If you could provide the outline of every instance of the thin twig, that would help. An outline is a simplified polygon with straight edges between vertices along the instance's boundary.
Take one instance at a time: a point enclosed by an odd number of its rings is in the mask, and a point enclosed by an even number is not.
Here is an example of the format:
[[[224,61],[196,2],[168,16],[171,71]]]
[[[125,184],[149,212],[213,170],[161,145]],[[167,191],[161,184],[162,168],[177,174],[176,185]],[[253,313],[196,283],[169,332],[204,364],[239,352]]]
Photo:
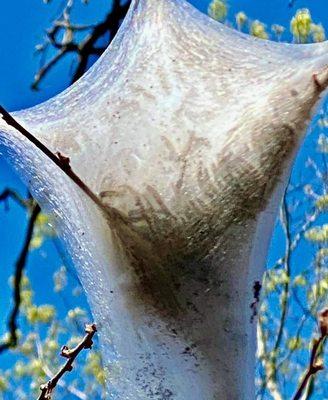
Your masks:
[[[36,346],[38,358],[41,360],[42,364],[42,369],[44,372],[47,378],[50,379],[54,376],[54,374],[45,361],[41,342],[39,334],[36,334]],[[62,379],[56,384],[61,388],[64,389],[68,392],[76,397],[80,400],[87,400],[87,395],[78,389],[73,385],[68,383]]]
[[[7,201],[9,198],[13,199],[16,203],[20,205],[21,207],[26,208],[32,205],[33,201],[32,198],[28,198],[27,200],[23,199],[17,192],[12,189],[8,188],[7,188],[1,193],[0,194],[0,202],[5,202],[5,207],[8,208]]]
[[[81,342],[74,348],[70,350],[67,346],[64,346],[61,351],[61,356],[67,359],[66,363],[62,366],[55,376],[52,378],[45,384],[40,387],[41,393],[38,400],[51,400],[53,392],[63,375],[67,373],[72,371],[74,362],[75,360],[82,350],[87,349],[91,349],[93,344],[93,337],[97,331],[96,324],[87,325],[85,330],[86,334]]]
[[[261,389],[262,393],[264,393],[267,387],[270,393],[270,394],[274,400],[283,400],[277,383],[276,378],[272,372],[271,362],[266,344],[266,339],[264,334],[263,327],[262,318],[259,318],[257,329],[258,356],[258,358],[261,362],[264,368],[265,374],[265,380],[262,380],[263,383]]]
[[[286,191],[284,195],[281,211],[282,218],[281,219],[285,235],[286,241],[286,247],[284,261],[285,259],[285,271],[288,279],[286,281],[283,286],[282,303],[282,313],[279,327],[276,340],[273,349],[273,353],[276,354],[281,342],[283,336],[283,332],[287,316],[288,310],[289,300],[290,278],[290,270],[291,248],[291,238],[289,218],[288,208],[287,195],[288,185]]]
[[[282,311],[277,334],[274,345],[273,346],[272,355],[270,359],[270,376],[268,376],[268,380],[275,389],[276,385],[272,385],[273,382],[276,382],[277,378],[277,360],[278,350],[282,341],[285,324],[286,322],[289,304],[290,276],[290,269],[291,247],[292,240],[291,239],[290,227],[288,211],[288,204],[287,199],[288,189],[290,185],[290,178],[285,191],[281,208],[281,222],[284,230],[286,241],[286,246],[284,260],[284,269],[288,278],[283,285],[282,302],[281,307]],[[266,382],[264,382],[264,389],[266,385]]]
[[[78,55],[78,62],[72,78],[72,83],[79,79],[84,73],[88,69],[90,57],[95,56],[99,57],[116,34],[124,17],[128,10],[131,1],[129,0],[122,4],[121,0],[113,0],[110,10],[102,21],[96,24],[85,26],[77,25],[71,22],[70,15],[72,8],[72,2],[69,1],[62,14],[59,18],[54,21],[52,27],[47,30],[46,42],[39,46],[38,51],[44,54],[50,44],[58,52],[47,62],[42,64],[35,77],[32,88],[37,90],[41,81],[56,64],[67,55],[72,53]],[[75,40],[75,33],[88,30],[91,32],[79,41]],[[105,46],[97,47],[101,38],[105,41]]]
[[[25,240],[20,254],[16,262],[15,268],[14,283],[14,305],[9,318],[8,323],[9,337],[4,343],[0,344],[0,353],[1,353],[8,349],[16,346],[18,342],[17,327],[18,327],[17,320],[21,303],[21,283],[23,275],[24,269],[25,268],[29,250],[31,241],[33,237],[33,234],[35,223],[40,212],[40,208],[38,204],[35,204],[32,210],[27,229]]]
[[[39,140],[26,129],[13,117],[9,113],[4,107],[0,105],[0,114],[2,114],[3,120],[10,126],[11,126],[19,132],[32,143],[57,166],[78,186],[96,205],[102,209],[104,209],[104,205],[99,198],[87,185],[72,169],[70,165],[70,160],[66,157],[59,153],[55,154]]]
[[[324,364],[323,366],[322,360],[318,360],[319,355],[322,351],[322,347],[327,337],[328,333],[328,307],[319,313],[318,320],[320,328],[320,337],[313,340],[313,344],[310,357],[309,365],[305,374],[292,400],[300,400],[304,392],[312,378],[320,371],[324,369]]]

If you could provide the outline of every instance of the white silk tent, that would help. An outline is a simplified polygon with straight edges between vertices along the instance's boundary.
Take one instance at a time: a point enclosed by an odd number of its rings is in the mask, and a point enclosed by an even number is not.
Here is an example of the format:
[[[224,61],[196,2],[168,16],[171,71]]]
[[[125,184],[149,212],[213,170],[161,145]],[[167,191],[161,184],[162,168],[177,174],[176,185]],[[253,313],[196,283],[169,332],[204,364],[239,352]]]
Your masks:
[[[82,79],[58,96],[34,108],[17,112],[12,116],[51,150],[68,156],[73,170],[101,200],[104,207],[100,210],[55,164],[11,126],[0,120],[0,140],[2,153],[16,168],[44,209],[52,215],[64,246],[76,267],[85,289],[99,328],[108,380],[108,398],[124,400],[164,399],[181,400],[249,400],[254,398],[255,325],[250,322],[253,283],[261,277],[274,220],[289,172],[292,159],[301,142],[312,111],[328,83],[328,60],[327,43],[312,45],[288,45],[259,40],[237,32],[208,18],[183,0],[133,0],[128,14],[117,36],[103,56]]]

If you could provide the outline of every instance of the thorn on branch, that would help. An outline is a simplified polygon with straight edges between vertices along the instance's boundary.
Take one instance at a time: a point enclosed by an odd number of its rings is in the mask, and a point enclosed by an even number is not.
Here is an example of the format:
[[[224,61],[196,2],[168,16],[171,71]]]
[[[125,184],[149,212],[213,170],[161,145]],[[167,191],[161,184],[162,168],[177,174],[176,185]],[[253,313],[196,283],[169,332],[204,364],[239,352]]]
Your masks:
[[[104,206],[100,199],[88,186],[71,168],[69,165],[70,161],[68,157],[64,156],[60,153],[55,154],[44,144],[18,122],[4,107],[0,105],[0,114],[5,122],[16,130],[37,148],[49,159],[66,174],[66,176],[72,180],[101,210],[104,210]]]
[[[96,325],[94,324],[86,325],[85,330],[86,334],[79,344],[74,348],[70,350],[67,346],[63,346],[61,350],[61,356],[67,359],[66,363],[59,370],[54,377],[40,387],[41,393],[38,400],[52,400],[52,395],[60,379],[67,373],[73,371],[74,362],[78,355],[85,349],[91,349],[93,344],[93,338],[97,330]]]
[[[63,169],[67,171],[67,170],[71,170],[70,162],[70,158],[66,156],[65,156],[60,152],[56,152],[56,154],[62,165]]]

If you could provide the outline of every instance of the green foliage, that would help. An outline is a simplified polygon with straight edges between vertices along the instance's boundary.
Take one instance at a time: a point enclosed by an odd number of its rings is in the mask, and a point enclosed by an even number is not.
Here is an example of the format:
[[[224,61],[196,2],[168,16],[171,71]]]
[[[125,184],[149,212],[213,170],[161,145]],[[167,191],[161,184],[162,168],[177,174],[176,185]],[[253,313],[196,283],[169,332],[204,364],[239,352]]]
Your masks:
[[[307,8],[297,10],[290,23],[290,30],[294,38],[294,41],[298,43],[321,42],[325,40],[325,30],[322,24],[317,24],[313,22],[310,11]],[[258,20],[251,20],[244,11],[240,11],[235,16],[235,25],[238,30],[248,30],[249,34],[261,39],[269,40],[270,36],[264,23]],[[208,10],[208,14],[214,19],[221,22],[225,22],[228,14],[227,0],[212,0],[209,5]],[[271,31],[274,39],[280,41],[286,29],[284,26],[277,24],[272,24]]]
[[[43,241],[47,238],[55,237],[55,233],[50,223],[51,222],[49,216],[43,213],[40,213],[37,218],[34,230],[34,233],[33,238],[30,245],[31,249],[37,249],[41,247],[43,243]]]
[[[268,33],[266,31],[266,27],[264,24],[257,20],[256,20],[252,22],[250,26],[250,34],[258,38],[263,39],[268,39],[269,37]]]
[[[313,228],[308,230],[305,234],[305,237],[309,240],[316,243],[323,243],[328,241],[328,224],[324,224],[324,225],[316,227]]]
[[[312,38],[314,42],[323,42],[326,38],[325,34],[325,30],[322,24],[314,24],[314,22],[311,26],[311,30]]]
[[[328,195],[326,194],[324,194],[317,199],[315,204],[318,209],[322,211],[328,209]]]
[[[299,337],[291,337],[287,342],[287,347],[288,349],[293,351],[301,349],[303,346],[303,342],[301,338]]]
[[[54,306],[48,305],[44,305],[38,306],[32,305],[26,308],[26,317],[28,322],[32,324],[37,323],[50,323],[54,318],[55,314],[55,310]]]
[[[3,392],[7,391],[9,387],[9,385],[8,381],[5,376],[0,376],[0,393]]]
[[[104,369],[102,365],[102,362],[101,357],[99,353],[91,352],[87,355],[86,362],[86,364],[84,368],[84,372],[88,375],[96,379],[97,382],[101,385],[105,385],[105,374]]]
[[[297,11],[295,15],[292,19],[290,25],[290,30],[294,37],[296,42],[304,43],[308,42],[310,35],[311,32],[312,18],[309,10],[304,8]]]
[[[236,21],[236,23],[238,30],[242,30],[245,26],[248,20],[248,18],[246,14],[243,12],[241,11],[237,13],[235,17]]]
[[[209,16],[216,20],[221,22],[225,21],[226,17],[227,17],[228,9],[226,0],[212,0],[210,4],[209,3],[208,12]]]
[[[321,42],[325,40],[325,31],[322,24],[317,24],[313,23],[310,11],[307,9],[301,9],[297,11],[290,24],[290,29],[295,41],[299,43],[306,43],[312,40],[314,42]]]

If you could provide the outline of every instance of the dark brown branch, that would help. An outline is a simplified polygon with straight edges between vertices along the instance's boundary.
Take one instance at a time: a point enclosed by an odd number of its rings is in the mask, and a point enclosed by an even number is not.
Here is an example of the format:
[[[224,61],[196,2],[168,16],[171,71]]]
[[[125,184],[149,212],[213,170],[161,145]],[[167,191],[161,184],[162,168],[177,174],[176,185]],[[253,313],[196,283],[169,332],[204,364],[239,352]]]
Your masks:
[[[103,210],[104,207],[99,197],[81,180],[81,178],[71,169],[69,159],[59,153],[55,154],[49,149],[40,141],[28,131],[21,125],[0,105],[0,114],[2,114],[3,119],[7,124],[15,129],[19,132],[32,143],[41,151],[71,179],[92,201]]]
[[[32,209],[31,215],[28,224],[25,240],[20,254],[17,260],[15,265],[14,286],[14,305],[9,317],[8,324],[9,337],[4,343],[0,344],[0,353],[1,353],[8,349],[16,346],[18,342],[17,330],[18,326],[17,321],[18,316],[22,298],[21,297],[21,283],[23,275],[24,269],[26,265],[30,244],[33,237],[33,233],[36,220],[40,212],[40,208],[36,202]]]
[[[72,6],[71,2],[67,5],[60,19],[55,20],[52,27],[47,32],[47,37],[46,42],[39,46],[39,52],[44,52],[49,44],[59,51],[47,62],[42,66],[35,76],[32,88],[37,90],[41,81],[54,66],[63,58],[70,53],[75,53],[78,57],[78,63],[72,78],[72,82],[78,80],[86,71],[88,66],[89,60],[91,56],[100,56],[110,42],[116,34],[124,17],[128,10],[131,1],[129,0],[122,4],[120,0],[114,0],[110,10],[102,22],[89,26],[84,26],[72,24],[70,20],[70,13]],[[75,32],[85,31],[90,30],[89,34],[79,42],[75,42]],[[106,37],[106,45],[100,48],[96,45],[100,39]]]
[[[257,309],[260,302],[260,297],[262,286],[261,282],[257,280],[256,280],[253,285],[253,301],[250,306],[251,310],[252,310],[252,314],[250,318],[250,322],[253,323],[258,314],[258,309]]]
[[[0,202],[5,202],[5,207],[8,208],[7,201],[10,197],[12,199],[18,204],[22,207],[24,208],[28,207],[32,205],[33,201],[31,198],[26,200],[21,197],[17,192],[11,189],[7,188],[1,193],[0,194]]]
[[[71,81],[74,82],[81,77],[84,73],[86,71],[90,55],[94,54],[94,48],[97,41],[107,33],[110,37],[108,42],[113,39],[117,32],[120,26],[121,22],[129,8],[130,0],[125,5],[121,5],[119,0],[114,0],[111,11],[107,15],[104,21],[95,26],[88,38],[81,44],[79,52],[79,62],[76,70]]]
[[[317,359],[322,351],[322,347],[327,337],[328,333],[328,308],[320,312],[318,318],[319,325],[320,329],[320,337],[314,339],[310,357],[309,365],[305,374],[292,400],[300,400],[304,392],[312,378],[320,371],[324,369],[324,366],[322,362]]]
[[[61,356],[67,359],[66,363],[62,366],[55,376],[51,379],[45,384],[40,387],[41,393],[38,400],[51,400],[53,392],[57,385],[60,379],[67,373],[72,371],[74,362],[78,355],[85,349],[91,349],[93,344],[93,337],[97,331],[96,324],[87,325],[85,330],[86,334],[83,339],[75,348],[70,350],[67,346],[64,346],[61,351]]]

